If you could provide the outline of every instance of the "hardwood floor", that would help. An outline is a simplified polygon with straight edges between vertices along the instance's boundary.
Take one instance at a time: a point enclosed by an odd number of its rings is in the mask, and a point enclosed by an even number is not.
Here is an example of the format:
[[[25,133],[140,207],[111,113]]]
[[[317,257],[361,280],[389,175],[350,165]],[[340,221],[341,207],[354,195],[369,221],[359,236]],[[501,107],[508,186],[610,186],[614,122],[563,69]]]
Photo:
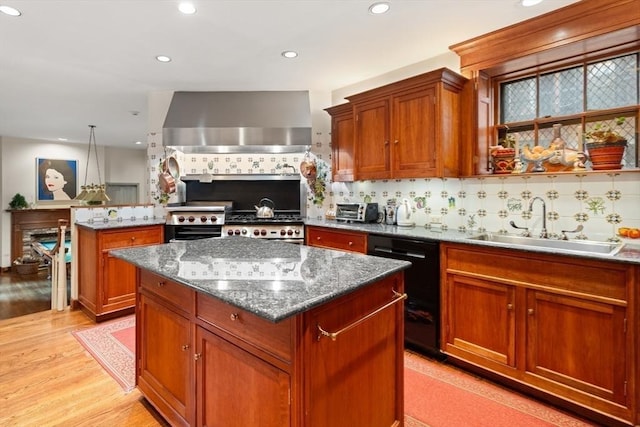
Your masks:
[[[20,275],[8,272],[0,274],[0,320],[42,311],[49,310],[51,306],[51,283],[46,269],[42,269],[37,274],[29,275]]]
[[[59,312],[49,310],[0,321],[0,425],[22,427],[35,426],[168,426],[142,397],[137,389],[127,394],[79,343],[70,332],[94,324],[82,311],[67,311]]]

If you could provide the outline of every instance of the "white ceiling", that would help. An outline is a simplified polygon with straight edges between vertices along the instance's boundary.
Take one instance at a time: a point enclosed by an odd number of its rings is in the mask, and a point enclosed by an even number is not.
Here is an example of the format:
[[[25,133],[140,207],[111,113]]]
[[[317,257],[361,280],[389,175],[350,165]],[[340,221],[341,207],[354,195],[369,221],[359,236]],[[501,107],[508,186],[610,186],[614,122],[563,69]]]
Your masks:
[[[577,0],[549,0],[526,9],[516,0],[390,0],[391,9],[386,15],[374,16],[366,11],[373,0],[193,0],[199,12],[190,16],[177,12],[178,0],[0,0],[22,12],[20,18],[0,14],[0,136],[47,140],[67,137],[69,142],[88,143],[88,124],[96,125],[96,138],[99,145],[135,148],[134,141],[147,141],[147,95],[154,91],[295,90],[332,91],[448,52],[450,45],[567,5]],[[299,51],[299,57],[293,60],[284,59],[279,53],[289,49]],[[154,60],[159,53],[172,57],[172,62],[164,64]]]

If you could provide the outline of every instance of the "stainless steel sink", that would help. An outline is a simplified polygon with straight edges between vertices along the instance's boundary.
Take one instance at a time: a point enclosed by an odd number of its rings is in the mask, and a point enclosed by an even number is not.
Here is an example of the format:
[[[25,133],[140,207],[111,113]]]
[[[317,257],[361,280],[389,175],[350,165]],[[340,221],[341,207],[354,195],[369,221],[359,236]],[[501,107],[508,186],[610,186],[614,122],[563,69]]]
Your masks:
[[[531,247],[550,248],[587,253],[606,254],[612,254],[621,248],[624,245],[620,243],[589,241],[585,240],[561,240],[547,239],[490,233],[489,233],[482,234],[468,238],[474,240],[500,243],[514,245]]]

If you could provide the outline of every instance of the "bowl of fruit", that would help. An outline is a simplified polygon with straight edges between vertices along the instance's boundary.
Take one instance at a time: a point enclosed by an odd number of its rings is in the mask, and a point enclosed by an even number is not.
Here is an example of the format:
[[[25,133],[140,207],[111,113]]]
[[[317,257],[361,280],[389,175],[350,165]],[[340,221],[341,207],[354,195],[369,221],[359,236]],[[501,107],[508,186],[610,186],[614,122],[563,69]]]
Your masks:
[[[617,231],[619,236],[624,237],[626,237],[634,239],[640,238],[640,230],[639,228],[629,227],[619,227]]]

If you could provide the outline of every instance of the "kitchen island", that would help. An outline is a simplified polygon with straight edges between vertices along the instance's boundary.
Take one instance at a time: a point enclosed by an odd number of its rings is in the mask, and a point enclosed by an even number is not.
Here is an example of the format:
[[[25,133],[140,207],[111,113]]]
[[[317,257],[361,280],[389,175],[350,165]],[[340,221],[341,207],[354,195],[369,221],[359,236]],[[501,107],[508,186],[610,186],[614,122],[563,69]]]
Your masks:
[[[137,266],[136,345],[136,374],[138,387],[144,395],[172,425],[277,426],[403,426],[403,301],[405,297],[402,270],[410,265],[406,262],[291,244],[238,237],[209,239],[110,251],[112,255]]]

